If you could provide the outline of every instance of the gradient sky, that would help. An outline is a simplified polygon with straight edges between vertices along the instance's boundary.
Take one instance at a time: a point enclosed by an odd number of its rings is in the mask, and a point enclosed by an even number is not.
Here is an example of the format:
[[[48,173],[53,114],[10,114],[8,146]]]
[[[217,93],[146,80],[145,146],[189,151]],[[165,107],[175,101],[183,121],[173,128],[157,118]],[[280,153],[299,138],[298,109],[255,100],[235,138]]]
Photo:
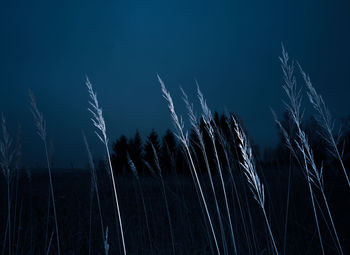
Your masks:
[[[95,155],[100,156],[103,148],[93,133],[87,110],[88,95],[84,83],[85,73],[90,77],[103,108],[111,141],[122,134],[133,135],[137,127],[144,136],[154,128],[162,134],[171,124],[166,104],[162,98],[156,74],[160,74],[172,94],[179,113],[186,114],[180,99],[179,85],[184,88],[196,103],[194,78],[198,80],[211,109],[221,111],[227,109],[240,115],[255,141],[263,146],[276,143],[277,134],[270,111],[271,106],[280,114],[284,108],[282,102],[284,95],[281,87],[282,79],[278,58],[282,41],[292,57],[298,60],[310,75],[314,85],[323,96],[335,117],[347,116],[350,112],[350,74],[349,70],[350,48],[350,1],[297,0],[289,1],[270,0],[260,1],[245,0],[215,1],[200,0],[118,1],[62,1],[0,1],[0,111],[5,114],[13,135],[19,122],[22,126],[23,140],[23,162],[30,165],[41,164],[43,157],[40,141],[36,134],[29,107],[28,88],[33,89],[38,105],[46,118],[49,138],[54,144],[55,163],[60,166],[81,165],[87,162],[80,130],[85,129]]]

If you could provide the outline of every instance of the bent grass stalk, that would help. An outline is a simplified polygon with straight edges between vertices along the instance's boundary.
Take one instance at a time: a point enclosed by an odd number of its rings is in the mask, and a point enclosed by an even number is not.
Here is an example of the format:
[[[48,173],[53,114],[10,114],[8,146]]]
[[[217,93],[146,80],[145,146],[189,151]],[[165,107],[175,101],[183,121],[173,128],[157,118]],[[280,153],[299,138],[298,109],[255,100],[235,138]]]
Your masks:
[[[220,160],[219,159],[215,141],[214,127],[213,129],[212,123],[213,121],[211,112],[207,105],[202,93],[201,93],[198,83],[197,84],[197,91],[199,100],[203,111],[202,116],[203,119],[213,147],[216,161],[220,178],[222,188],[224,196],[227,214],[228,217],[232,240],[234,248],[234,253],[237,254],[236,242],[232,223],[230,210],[229,208],[225,185],[223,178]]]
[[[91,175],[90,186],[90,195],[89,212],[89,223],[88,246],[88,254],[91,255],[91,250],[92,246],[91,244],[92,226],[92,216],[93,198],[93,182],[92,177]]]
[[[318,169],[314,161],[313,153],[311,148],[309,144],[305,133],[304,132],[301,140],[301,144],[297,143],[297,145],[299,149],[303,154],[306,159],[307,164],[310,166],[310,174],[309,172],[310,182],[311,182],[321,191],[322,197],[326,206],[327,212],[332,225],[333,231],[336,237],[336,242],[338,247],[341,254],[343,254],[343,250],[338,235],[334,222],[329,206],[328,201],[325,195],[324,189],[323,174],[323,167],[320,168],[322,169]]]
[[[193,104],[190,103],[187,95],[181,87],[181,89],[182,93],[185,104],[188,111],[188,116],[192,127],[194,131],[199,142],[199,146],[201,150],[204,160],[208,174],[210,184],[213,194],[213,198],[214,196],[216,210],[218,215],[219,225],[221,232],[221,236],[223,244],[224,249],[227,250],[227,247],[225,235],[224,228],[222,220],[220,208],[219,207],[216,193],[212,178],[211,170],[209,164],[203,138],[203,135],[199,127],[199,123],[193,109]]]
[[[183,152],[186,159],[186,161],[190,170],[191,177],[194,183],[195,190],[198,198],[199,199],[199,203],[203,217],[204,217],[204,227],[206,232],[207,238],[209,245],[210,250],[213,255],[214,253],[214,249],[213,245],[211,241],[212,231],[211,233],[211,228],[209,228],[207,218],[206,212],[202,201],[200,192],[197,184],[195,178],[192,168],[191,169],[192,166],[184,146],[182,146]],[[193,152],[193,154],[196,160],[198,161],[197,156],[193,150],[194,149],[193,146],[189,145],[191,146],[190,148]],[[226,251],[227,250],[224,250],[224,255]],[[192,232],[190,228],[190,230],[192,236]]]
[[[240,197],[238,191],[236,181],[233,175],[232,167],[231,166],[228,153],[230,153],[232,160],[234,157],[230,148],[230,146],[227,141],[228,140],[223,138],[223,134],[217,127],[217,131],[219,140],[224,148],[224,152],[226,159],[230,176],[232,180],[234,190],[235,194],[238,204],[240,212],[241,217],[243,222],[243,226],[247,241],[248,245],[249,253],[250,255],[255,247],[255,252],[257,252],[256,245],[255,236],[253,230],[252,224],[250,224],[251,226],[252,237],[253,241],[253,245],[252,246],[251,241],[248,234],[246,219],[243,212],[243,208]],[[226,113],[226,124],[228,128],[229,132],[229,138],[227,139],[232,139],[234,141],[235,138],[234,134],[230,120],[230,116],[229,113]],[[247,209],[248,217],[251,223],[250,209],[247,202]],[[237,145],[234,145],[234,147],[236,155],[238,155]],[[242,166],[238,164],[238,168],[241,170]],[[244,187],[244,191],[245,197],[246,198],[245,186],[242,187]],[[242,175],[242,171],[238,172]]]
[[[278,255],[278,251],[268,218],[266,213],[265,206],[265,201],[264,186],[261,182],[256,170],[252,153],[252,149],[244,132],[239,126],[239,125],[233,115],[232,119],[235,125],[235,131],[240,142],[239,146],[240,148],[243,160],[243,164],[241,161],[241,165],[244,171],[244,173],[248,181],[249,187],[252,193],[254,198],[260,206],[263,212],[266,223],[274,249],[275,253]]]
[[[49,255],[51,246],[54,233],[54,231],[52,231],[48,246],[46,253],[46,255]]]
[[[16,152],[12,147],[13,142],[8,132],[6,122],[4,115],[2,115],[1,128],[2,126],[2,139],[0,143],[0,145],[1,159],[0,164],[2,171],[7,183],[7,203],[8,211],[7,220],[8,218],[7,224],[7,228],[6,228],[8,236],[8,251],[9,255],[11,255],[11,219],[11,193],[10,195],[11,188],[10,188],[13,175],[12,171],[11,170],[11,166],[15,157]],[[4,242],[4,246],[5,248],[5,244]]]
[[[110,246],[108,242],[108,225],[106,228],[104,240],[104,245],[105,255],[108,255],[109,254],[109,250]]]
[[[59,232],[57,220],[56,206],[55,199],[53,184],[52,179],[51,168],[47,145],[47,140],[46,123],[43,117],[43,113],[38,110],[34,95],[30,90],[29,94],[31,102],[31,109],[34,119],[37,130],[37,133],[43,142],[46,159],[47,166],[49,177],[51,196],[53,207],[55,223],[56,233],[56,237],[58,254],[60,255],[60,245]]]
[[[168,103],[168,106],[173,123],[176,130],[175,134],[178,139],[183,146],[190,162],[191,167],[190,168],[195,178],[195,183],[198,187],[201,199],[205,208],[206,214],[209,222],[215,245],[218,254],[221,254],[220,251],[217,240],[216,233],[215,233],[212,221],[204,194],[198,176],[189,147],[187,134],[185,135],[183,130],[184,125],[181,117],[180,120],[177,114],[176,114],[172,98],[170,94],[167,90],[161,78],[157,75],[158,80],[161,86],[163,96]]]
[[[284,83],[283,88],[286,93],[290,103],[286,105],[289,113],[292,119],[296,126],[299,140],[299,143],[296,139],[295,142],[303,157],[303,164],[305,172],[306,179],[308,186],[310,194],[314,215],[321,248],[323,254],[325,254],[324,249],[317,213],[315,205],[313,190],[311,184],[312,180],[311,173],[307,160],[306,150],[305,146],[309,147],[308,146],[307,138],[304,132],[301,127],[301,123],[302,115],[300,111],[301,103],[301,91],[297,89],[295,76],[294,75],[294,63],[289,64],[289,57],[282,44],[282,56],[279,58],[281,63],[282,70],[284,77]],[[296,155],[291,142],[288,135],[284,130],[283,135],[286,137],[287,145],[294,155]]]
[[[289,164],[288,183],[287,198],[286,205],[286,209],[285,224],[284,228],[283,249],[283,254],[285,254],[286,247],[288,220],[289,211],[290,195],[291,174],[291,168],[292,168],[291,164],[293,155],[300,165],[300,162],[292,145],[291,140],[288,133],[281,123],[277,118],[277,116],[275,112],[271,109],[272,114],[275,122],[276,122],[277,126],[285,140],[285,144],[286,146],[289,150]]]
[[[82,134],[84,142],[87,152],[89,160],[89,164],[91,172],[92,181],[93,183],[97,201],[100,219],[101,229],[102,242],[104,242],[104,226],[102,214],[100,199],[98,185],[97,180],[96,171],[92,156],[87,139],[84,132],[82,132]]]
[[[47,211],[46,223],[45,240],[44,249],[47,250],[48,243],[49,237],[49,230],[50,214],[51,202],[50,189],[50,185],[48,185],[48,192],[49,196],[48,194]]]
[[[89,232],[88,251],[89,255],[91,254],[91,244],[92,226],[92,214],[93,200],[93,196],[95,188],[95,183],[94,185],[95,179],[95,174],[94,172],[95,170],[93,162],[91,155],[86,137],[83,131],[82,134],[85,146],[87,150],[89,158],[90,174],[90,206],[89,225]],[[103,225],[102,227],[102,240],[103,238]]]
[[[102,143],[104,144],[108,160],[114,195],[117,211],[118,217],[121,236],[124,255],[127,255],[125,242],[124,238],[124,234],[121,216],[118,199],[117,191],[114,176],[108,144],[108,139],[106,131],[106,127],[104,119],[102,113],[102,108],[100,108],[97,97],[97,95],[93,90],[92,85],[86,76],[86,84],[91,101],[89,101],[91,108],[87,108],[91,113],[93,117],[91,119],[93,124],[97,130],[95,133]],[[108,230],[106,234],[108,237]]]
[[[22,220],[23,204],[23,198],[21,201],[19,216],[18,230],[17,235],[16,250],[16,254],[18,254],[19,249],[20,239],[21,229],[23,228],[22,225]]]
[[[233,198],[234,196],[237,200],[238,205],[240,212],[241,217],[243,222],[242,223],[246,238],[248,243],[247,243],[249,251],[250,253],[252,247],[251,247],[247,231],[246,227],[245,218],[242,210],[241,203],[236,185],[236,182],[232,172],[232,168],[231,167],[228,153],[229,149],[229,145],[228,145],[226,140],[224,139],[222,134],[218,127],[216,127],[216,132],[218,135],[219,140],[222,146],[223,146],[223,150],[226,162],[228,169],[229,174],[232,181],[233,191],[231,187],[231,193]]]
[[[290,151],[289,156],[289,163],[288,180],[288,188],[287,192],[286,211],[284,229],[283,247],[283,254],[286,254],[287,235],[288,223],[289,210],[290,198],[291,177],[291,165],[292,155]]]
[[[174,235],[173,230],[172,221],[171,219],[169,207],[168,200],[165,188],[164,180],[163,179],[162,172],[159,161],[158,156],[153,144],[151,143],[154,156],[154,161],[158,171],[158,175],[160,176],[162,186],[162,190],[165,202],[167,212],[168,220],[170,231],[171,239],[172,243],[173,255],[175,255],[176,254],[175,247]]]
[[[322,96],[318,94],[316,90],[313,86],[311,82],[310,78],[303,70],[299,64],[299,68],[305,82],[308,92],[307,92],[309,100],[315,110],[317,114],[316,119],[319,125],[324,131],[320,134],[323,140],[324,139],[331,149],[329,150],[332,156],[336,158],[340,163],[349,188],[350,188],[350,181],[340,153],[338,147],[338,142],[334,137],[333,133],[334,127],[334,122],[331,116],[330,112],[325,103]]]
[[[317,114],[316,119],[319,125],[324,131],[320,134],[323,140],[324,139],[331,149],[329,150],[332,156],[336,158],[340,163],[345,177],[349,187],[350,187],[350,182],[342,158],[338,149],[338,141],[336,141],[333,134],[334,124],[329,110],[326,106],[322,96],[318,94],[316,90],[313,86],[311,82],[310,77],[305,73],[299,64],[299,68],[305,82],[308,92],[307,92],[309,100],[315,110]],[[331,221],[332,227],[336,237],[338,247],[342,255],[343,253],[342,248],[334,223],[324,191],[322,179],[322,175],[320,178],[317,178],[318,186],[321,191],[323,199],[325,203],[329,217]],[[314,161],[311,153],[311,158],[308,160],[312,160],[312,165],[314,169],[315,166]],[[316,168],[314,171],[318,172]]]
[[[150,231],[148,215],[147,213],[145,201],[142,187],[140,181],[138,172],[134,163],[131,159],[128,153],[127,155],[128,159],[128,163],[136,180],[137,181],[141,196],[145,218],[146,225],[149,242],[150,246],[151,254],[153,254],[153,248],[151,235]]]
[[[314,161],[313,153],[311,148],[309,144],[305,133],[304,132],[301,140],[301,144],[297,143],[297,145],[299,149],[303,154],[307,164],[310,166],[310,174],[309,172],[310,182],[311,182],[321,191],[322,197],[326,206],[327,212],[332,225],[333,231],[336,237],[336,242],[338,247],[341,254],[343,254],[343,251],[334,222],[329,206],[328,201],[325,195],[324,189],[323,174],[323,167],[320,168],[322,169],[318,169]]]

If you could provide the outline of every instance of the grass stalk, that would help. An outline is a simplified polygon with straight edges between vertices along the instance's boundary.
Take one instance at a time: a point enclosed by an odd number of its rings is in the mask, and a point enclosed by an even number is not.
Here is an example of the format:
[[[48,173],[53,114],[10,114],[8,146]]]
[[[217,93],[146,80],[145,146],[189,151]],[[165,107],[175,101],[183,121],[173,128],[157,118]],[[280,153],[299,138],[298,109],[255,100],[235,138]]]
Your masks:
[[[93,161],[92,155],[90,150],[88,142],[84,132],[82,132],[83,139],[88,156],[89,162],[90,171],[91,179],[93,187],[93,191],[95,191],[98,208],[99,214],[100,223],[101,227],[101,233],[102,243],[104,243],[104,234],[105,236],[104,230],[104,226],[101,207],[99,191],[97,179],[95,165]]]
[[[48,151],[47,144],[47,140],[46,123],[43,117],[43,114],[38,110],[34,95],[31,91],[29,91],[29,95],[31,100],[31,110],[35,121],[36,129],[37,127],[37,132],[43,143],[47,167],[49,176],[50,190],[51,197],[54,215],[55,223],[56,234],[57,248],[58,255],[60,255],[61,254],[60,249],[60,245],[59,232],[57,218],[56,207],[54,191],[53,183],[52,179],[51,166]]]
[[[323,254],[324,254],[324,250],[321,233],[319,225],[312,187],[311,182],[313,181],[311,176],[312,174],[309,168],[307,155],[309,155],[309,160],[311,157],[311,150],[304,131],[302,130],[301,125],[302,113],[300,112],[301,102],[301,91],[297,89],[295,76],[294,75],[294,64],[289,65],[289,56],[282,45],[282,55],[280,58],[281,65],[284,76],[284,83],[283,88],[286,93],[288,98],[290,102],[287,106],[288,111],[296,127],[297,134],[299,140],[293,140],[296,144],[298,149],[302,155],[302,160],[308,187],[310,194],[313,210],[315,220],[321,248]],[[284,129],[280,123],[276,121],[285,137],[288,147],[296,157],[296,153],[294,150],[288,134]],[[317,170],[314,174],[318,176]]]
[[[224,251],[224,253],[227,253],[227,246],[224,228],[221,213],[221,211],[218,203],[217,196],[215,188],[213,181],[210,167],[204,142],[203,137],[202,131],[200,129],[198,120],[195,114],[194,115],[193,105],[189,102],[187,94],[181,89],[183,95],[183,99],[185,103],[187,109],[190,122],[193,129],[199,142],[199,146],[203,156],[209,179],[210,185],[213,195],[215,203],[215,205],[218,217],[219,224]]]
[[[187,134],[185,135],[183,130],[184,126],[183,122],[181,118],[179,119],[176,113],[170,93],[167,90],[162,80],[158,74],[158,80],[161,86],[162,92],[164,97],[168,103],[168,107],[176,130],[176,136],[180,141],[184,148],[190,162],[190,168],[195,178],[195,182],[199,190],[201,199],[203,203],[213,237],[217,253],[220,254],[220,250],[218,244],[216,235],[212,221],[204,194],[202,188],[201,184],[199,180],[196,168],[194,164],[192,156],[189,148]]]
[[[149,242],[151,253],[152,255],[153,253],[153,248],[151,235],[150,230],[148,215],[146,208],[146,206],[143,191],[140,181],[139,175],[135,165],[128,153],[128,162],[131,169],[135,178],[139,189],[142,202],[145,219],[145,220]]]
[[[8,223],[7,221],[8,247],[8,254],[10,255],[12,254],[12,250],[11,227],[11,184],[13,176],[13,171],[12,173],[11,168],[15,156],[15,152],[12,147],[13,143],[11,138],[8,132],[6,122],[4,115],[2,115],[1,125],[2,129],[2,139],[0,145],[1,158],[0,163],[1,168],[7,184],[7,217]]]
[[[169,207],[168,200],[167,196],[164,182],[162,172],[159,161],[157,153],[153,145],[151,143],[154,156],[155,165],[156,165],[158,172],[158,174],[160,177],[162,188],[162,192],[164,197],[167,214],[169,227],[170,231],[171,240],[172,244],[173,255],[175,255],[176,254],[174,237],[173,228],[170,212]]]
[[[93,117],[91,119],[94,125],[98,131],[94,131],[100,140],[104,145],[108,162],[109,169],[112,182],[113,194],[114,194],[115,204],[117,208],[118,219],[119,223],[121,238],[123,249],[124,255],[127,255],[125,242],[124,238],[124,234],[121,216],[118,198],[113,170],[110,153],[108,145],[108,139],[106,131],[106,127],[104,119],[102,113],[102,108],[100,108],[97,97],[97,95],[93,90],[92,85],[87,77],[86,79],[86,83],[91,101],[88,102],[93,109],[87,108],[92,113]],[[108,230],[107,233],[108,236]]]
[[[245,134],[238,124],[233,115],[232,119],[235,125],[235,131],[240,142],[239,146],[242,154],[243,161],[240,166],[242,166],[249,185],[249,187],[255,199],[262,209],[269,232],[271,241],[272,242],[275,254],[279,254],[276,244],[266,212],[265,207],[265,201],[264,186],[261,182],[256,170],[252,153],[252,149]]]
[[[299,68],[305,83],[308,90],[307,94],[310,102],[315,110],[317,114],[316,116],[316,120],[321,128],[323,132],[320,133],[321,138],[327,143],[330,148],[330,152],[332,156],[338,160],[340,164],[347,182],[349,189],[350,187],[350,181],[348,175],[338,148],[338,146],[340,135],[338,137],[337,142],[333,134],[335,123],[331,116],[330,112],[325,103],[322,96],[318,94],[316,90],[313,86],[309,76],[303,70],[299,64]]]
[[[202,117],[203,119],[212,144],[212,146],[214,150],[215,159],[216,161],[220,179],[225,202],[226,210],[229,222],[230,231],[233,244],[234,252],[236,254],[237,254],[237,250],[235,237],[233,229],[233,226],[231,218],[231,213],[229,207],[224,180],[223,179],[221,163],[218,154],[215,139],[215,132],[213,126],[214,125],[211,112],[207,105],[202,93],[199,88],[198,83],[197,85],[197,90],[198,96],[202,109]]]
[[[289,212],[290,196],[291,178],[291,159],[292,161],[291,152],[289,156],[289,161],[288,186],[287,195],[286,208],[285,223],[284,227],[283,250],[283,254],[286,254],[287,235],[288,221]]]

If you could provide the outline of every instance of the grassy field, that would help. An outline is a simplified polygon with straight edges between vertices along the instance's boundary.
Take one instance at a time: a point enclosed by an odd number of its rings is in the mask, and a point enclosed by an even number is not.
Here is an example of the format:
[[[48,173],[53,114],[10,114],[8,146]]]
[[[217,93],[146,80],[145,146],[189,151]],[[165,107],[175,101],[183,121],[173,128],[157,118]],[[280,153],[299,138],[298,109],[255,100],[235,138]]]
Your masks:
[[[148,152],[138,158],[127,149],[116,154],[112,151],[101,106],[90,81],[86,78],[92,124],[105,151],[105,160],[102,166],[93,161],[85,135],[82,135],[86,145],[90,169],[52,169],[47,146],[47,133],[45,119],[36,102],[34,95],[30,92],[32,112],[39,137],[44,149],[46,169],[27,169],[19,166],[20,144],[13,141],[6,127],[6,119],[2,117],[1,162],[2,175],[0,181],[0,241],[1,254],[90,254],[269,254],[348,254],[350,250],[349,211],[350,198],[349,193],[350,184],[348,176],[350,148],[346,141],[350,141],[350,129],[342,137],[334,133],[334,121],[322,97],[313,86],[309,77],[299,65],[300,76],[306,90],[301,90],[297,84],[294,65],[284,48],[280,59],[284,81],[283,88],[286,93],[286,119],[281,120],[273,113],[281,140],[275,149],[263,157],[258,157],[258,151],[252,144],[242,122],[233,114],[226,114],[224,118],[217,119],[211,111],[197,83],[197,94],[202,113],[198,118],[192,104],[183,90],[183,97],[191,127],[189,134],[185,129],[183,120],[177,113],[171,95],[160,76],[157,77],[174,126],[174,133],[178,141],[176,154],[167,147],[168,158],[164,159],[158,151],[158,146],[150,140],[147,144]],[[314,125],[308,128],[303,119],[302,91],[305,91],[314,112]]]
[[[96,199],[93,200],[92,213],[91,234],[89,238],[90,198],[90,174],[89,170],[71,169],[58,169],[53,171],[58,221],[60,227],[61,249],[62,254],[88,254],[89,241],[91,244],[91,254],[104,254]],[[17,215],[13,217],[12,222],[16,222],[13,233],[13,254],[45,254],[54,228],[52,214],[48,220],[48,178],[46,170],[33,171],[31,183],[23,171],[18,176],[18,196],[13,192],[13,202],[17,201]],[[169,176],[165,178],[174,234],[176,254],[211,254],[206,227],[191,176]],[[291,197],[289,210],[286,254],[318,254],[320,251],[313,221],[313,215],[304,180],[301,175],[293,175]],[[117,185],[120,196],[121,213],[123,217],[127,250],[130,254],[152,254],[147,232],[143,209],[137,184],[133,177],[118,176]],[[159,178],[151,177],[142,177],[141,182],[149,221],[153,254],[170,254],[172,249],[167,220],[167,214]],[[268,185],[267,196],[271,203],[267,206],[273,230],[279,247],[283,247],[283,240],[285,224],[286,199],[288,179],[288,169],[270,169],[265,172],[265,180]],[[248,192],[240,194],[242,202],[247,202],[250,208],[251,223],[248,217],[248,207],[244,205],[245,219],[248,223],[247,230],[253,254],[268,254],[272,253],[263,219],[263,215]],[[336,224],[343,243],[344,253],[350,249],[347,213],[350,198],[340,195],[346,192],[346,187],[337,184],[340,178],[335,178],[328,181],[327,195],[332,202],[331,206],[337,217]],[[121,247],[114,215],[110,185],[106,171],[98,173],[104,224],[109,227],[110,254],[119,254]],[[232,184],[228,180],[227,184],[230,206],[233,210],[232,218],[240,254],[250,254],[242,220],[232,189]],[[324,222],[321,227],[324,232],[327,255],[336,253],[333,242]],[[2,245],[6,245],[5,238],[7,212],[6,207],[2,206],[1,215]],[[6,181],[1,180],[1,203],[6,206]],[[211,194],[207,176],[203,175],[201,179],[206,194]],[[215,204],[212,197],[208,202],[210,211],[215,212]],[[215,186],[220,187],[219,177],[214,173]],[[243,175],[236,178],[243,181],[238,188],[244,191]],[[56,254],[55,243],[52,243],[50,254]],[[219,196],[219,206],[224,208],[223,196]],[[225,220],[226,233],[229,238],[229,229]],[[13,185],[17,186],[17,176]],[[218,226],[217,219],[213,224]],[[230,177],[225,175],[225,180]]]

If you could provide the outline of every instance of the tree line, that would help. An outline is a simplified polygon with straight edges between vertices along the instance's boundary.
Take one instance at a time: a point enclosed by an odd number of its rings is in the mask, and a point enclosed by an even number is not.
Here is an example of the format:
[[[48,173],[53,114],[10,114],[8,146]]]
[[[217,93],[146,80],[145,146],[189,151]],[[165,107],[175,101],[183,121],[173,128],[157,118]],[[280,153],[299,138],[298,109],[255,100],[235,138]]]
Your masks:
[[[113,144],[111,159],[113,167],[118,174],[131,174],[130,163],[131,159],[138,172],[144,175],[150,175],[156,172],[157,167],[155,159],[158,158],[161,169],[163,174],[167,174],[175,171],[181,174],[188,174],[190,173],[184,153],[173,132],[168,129],[162,137],[153,129],[143,142],[138,130],[133,137],[129,138],[122,134]],[[237,164],[238,155],[237,138],[232,130],[234,129],[234,125],[231,119],[226,115],[215,112],[212,125],[215,127],[215,133],[221,133],[217,137],[221,137],[225,144],[217,138],[217,145],[219,157],[223,160],[225,150],[230,152],[230,164]],[[197,138],[193,130],[190,130],[188,136],[192,151],[195,156],[195,162],[199,165],[199,169],[205,169],[204,162],[201,157],[200,148]],[[209,160],[209,164],[215,169],[214,152],[211,144],[209,135],[205,127],[203,120],[201,120],[200,127],[203,136],[206,152]]]
[[[111,161],[116,174],[127,175],[132,173],[130,163],[130,159],[140,175],[151,175],[157,172],[156,159],[157,157],[163,175],[174,172],[181,174],[190,174],[189,166],[187,164],[186,156],[172,131],[168,129],[162,137],[153,129],[143,142],[138,129],[135,133],[133,137],[129,138],[124,135],[122,135],[112,143],[112,150]],[[218,154],[225,170],[228,163],[233,168],[238,166],[240,161],[240,157],[237,138],[234,131],[234,124],[231,118],[231,114],[220,114],[215,111],[212,125],[215,127],[216,145],[218,149]],[[251,138],[255,159],[259,164],[267,166],[281,166],[289,164],[292,158],[288,149],[285,144],[283,136],[277,127],[278,137],[277,145],[264,148],[262,151],[258,145],[254,144]],[[308,134],[311,144],[314,149],[314,155],[317,163],[330,166],[335,164],[331,157],[325,149],[327,146],[315,130],[318,130],[317,123],[312,117],[304,123],[305,129]],[[339,146],[342,152],[346,165],[350,164],[350,127],[350,116],[341,120],[342,132],[338,134]],[[198,167],[199,171],[206,169],[198,139],[193,130],[190,128],[188,137],[195,160]],[[208,132],[205,127],[203,119],[201,119],[200,128],[203,136],[206,153],[212,170],[215,171],[216,167],[214,159],[214,153]],[[285,113],[281,122],[284,127],[290,132],[292,139],[296,135],[291,121],[289,115]],[[225,157],[225,151],[229,156],[229,163]]]

